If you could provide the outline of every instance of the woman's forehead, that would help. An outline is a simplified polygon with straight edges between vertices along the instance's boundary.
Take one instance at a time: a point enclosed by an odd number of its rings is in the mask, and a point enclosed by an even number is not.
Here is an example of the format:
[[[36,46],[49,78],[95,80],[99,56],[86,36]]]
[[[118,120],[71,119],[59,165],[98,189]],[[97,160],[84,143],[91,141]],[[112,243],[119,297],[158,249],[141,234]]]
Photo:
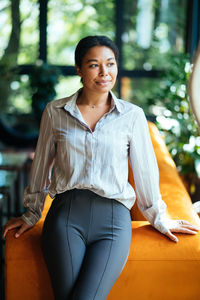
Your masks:
[[[115,55],[113,51],[109,47],[105,46],[95,46],[91,48],[90,48],[85,55],[83,59],[84,61],[84,62],[88,63],[92,61],[97,61],[101,59],[110,60],[115,59]]]

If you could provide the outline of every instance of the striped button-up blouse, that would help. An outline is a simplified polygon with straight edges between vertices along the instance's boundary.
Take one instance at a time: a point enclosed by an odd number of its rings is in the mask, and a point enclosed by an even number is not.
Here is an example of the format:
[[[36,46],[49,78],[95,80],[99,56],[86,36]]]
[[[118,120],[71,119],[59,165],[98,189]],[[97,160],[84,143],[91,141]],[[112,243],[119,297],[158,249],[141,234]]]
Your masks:
[[[74,95],[48,103],[43,113],[38,141],[34,158],[31,169],[30,184],[25,190],[23,200],[23,205],[29,209],[21,216],[28,225],[32,226],[40,219],[47,193],[53,198],[57,194],[64,192],[71,189],[89,189],[97,194],[120,202],[130,210],[137,196],[138,205],[142,213],[153,226],[162,233],[167,233],[167,228],[166,205],[161,198],[159,187],[159,173],[156,159],[150,136],[146,118],[142,109],[136,105],[115,97],[111,91],[112,98],[110,111],[104,114],[97,123],[94,131],[91,130],[84,119],[76,103],[79,91],[77,91]],[[135,190],[128,181],[128,158],[133,171],[135,184]]]

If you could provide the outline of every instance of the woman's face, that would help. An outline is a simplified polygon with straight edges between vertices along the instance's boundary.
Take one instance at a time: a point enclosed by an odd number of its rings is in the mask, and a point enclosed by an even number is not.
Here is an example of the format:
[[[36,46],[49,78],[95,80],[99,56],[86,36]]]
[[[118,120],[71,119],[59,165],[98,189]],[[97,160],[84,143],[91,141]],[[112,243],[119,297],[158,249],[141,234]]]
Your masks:
[[[76,67],[78,74],[82,79],[82,81],[84,88],[94,92],[103,93],[109,92],[113,87],[116,81],[117,73],[118,71],[117,64],[114,53],[111,49],[105,46],[95,46],[90,49],[86,54],[83,59],[81,68]]]

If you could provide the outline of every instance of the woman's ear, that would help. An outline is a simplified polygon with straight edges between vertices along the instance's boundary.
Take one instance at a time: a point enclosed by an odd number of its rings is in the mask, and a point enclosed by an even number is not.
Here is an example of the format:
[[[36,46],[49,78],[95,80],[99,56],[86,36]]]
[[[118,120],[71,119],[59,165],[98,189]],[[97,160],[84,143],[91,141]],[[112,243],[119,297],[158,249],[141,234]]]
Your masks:
[[[80,67],[79,68],[76,64],[75,66],[78,76],[82,77],[82,73]]]

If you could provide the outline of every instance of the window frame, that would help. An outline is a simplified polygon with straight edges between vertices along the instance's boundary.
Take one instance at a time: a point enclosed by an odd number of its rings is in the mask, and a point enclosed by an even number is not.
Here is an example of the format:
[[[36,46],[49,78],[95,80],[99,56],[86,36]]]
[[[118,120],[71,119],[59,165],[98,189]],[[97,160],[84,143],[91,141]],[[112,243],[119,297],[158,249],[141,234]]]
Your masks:
[[[120,98],[121,94],[122,82],[122,77],[137,78],[157,78],[162,72],[162,70],[153,69],[149,71],[143,70],[144,69],[127,70],[122,67],[123,65],[122,39],[123,27],[123,13],[124,9],[123,0],[115,0],[115,12],[116,28],[115,35],[116,37],[115,42],[119,49],[119,61],[118,80],[117,91]],[[187,2],[186,21],[185,49],[185,52],[189,53],[192,61],[194,54],[195,50],[199,44],[200,40],[200,2],[197,0],[192,0]],[[47,17],[48,9],[48,0],[38,0],[39,4],[39,58],[45,62],[47,62],[48,49],[47,38],[47,29],[48,21]],[[55,65],[56,69],[58,66],[63,76],[72,76],[77,75],[76,70],[74,66],[65,66]],[[20,75],[21,74],[31,74],[34,65],[28,64],[24,65],[18,65]]]

